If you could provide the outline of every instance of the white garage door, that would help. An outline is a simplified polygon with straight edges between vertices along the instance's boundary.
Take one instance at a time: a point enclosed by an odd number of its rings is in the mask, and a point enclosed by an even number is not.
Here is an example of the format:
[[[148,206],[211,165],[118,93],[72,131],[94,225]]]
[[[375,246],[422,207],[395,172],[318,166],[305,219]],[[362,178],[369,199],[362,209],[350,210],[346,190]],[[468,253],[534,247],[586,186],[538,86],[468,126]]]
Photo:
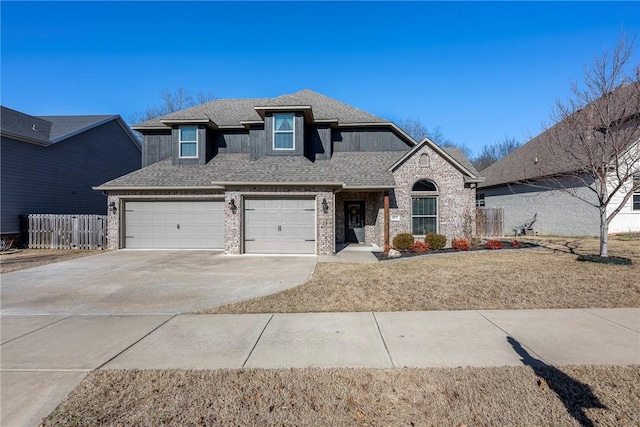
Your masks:
[[[201,248],[216,249],[224,247],[224,201],[127,201],[125,205],[125,248],[152,249],[197,249]]]
[[[315,254],[315,199],[246,199],[244,203],[245,237],[245,253],[251,253]]]

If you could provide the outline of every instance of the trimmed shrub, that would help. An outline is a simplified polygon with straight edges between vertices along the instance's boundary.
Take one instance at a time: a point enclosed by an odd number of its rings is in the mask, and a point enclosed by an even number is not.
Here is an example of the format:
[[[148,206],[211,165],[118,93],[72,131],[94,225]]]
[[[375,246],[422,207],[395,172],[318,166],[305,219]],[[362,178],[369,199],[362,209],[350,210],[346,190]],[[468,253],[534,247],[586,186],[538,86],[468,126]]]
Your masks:
[[[429,244],[431,248],[435,250],[444,248],[446,244],[446,236],[440,234],[432,233],[428,233],[425,237],[425,242]]]
[[[489,249],[494,250],[498,250],[503,248],[503,243],[499,241],[493,240],[491,240],[486,243],[486,248]]]
[[[414,253],[417,253],[421,254],[426,253],[431,250],[431,249],[428,243],[420,241],[416,241],[418,242],[415,242],[409,246],[409,250]]]
[[[393,238],[393,247],[398,250],[405,251],[409,249],[410,245],[414,243],[415,239],[411,233],[400,233]]]
[[[452,242],[452,249],[458,251],[468,251],[470,248],[470,241],[464,238],[459,238],[461,239],[453,239]]]
[[[511,244],[512,248],[516,249],[517,248],[519,247],[519,242],[517,240],[513,240]]]

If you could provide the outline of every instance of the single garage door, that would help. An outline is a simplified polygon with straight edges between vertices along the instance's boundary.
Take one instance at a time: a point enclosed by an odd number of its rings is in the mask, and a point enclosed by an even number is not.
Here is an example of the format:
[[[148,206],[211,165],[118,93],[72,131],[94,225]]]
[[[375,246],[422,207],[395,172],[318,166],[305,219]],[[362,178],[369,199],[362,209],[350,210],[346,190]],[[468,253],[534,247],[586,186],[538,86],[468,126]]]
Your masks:
[[[125,247],[129,248],[150,249],[197,249],[201,248],[214,249],[224,248],[224,201],[127,201],[125,205]]]
[[[245,227],[245,253],[251,253],[315,254],[315,199],[246,199],[244,203]]]

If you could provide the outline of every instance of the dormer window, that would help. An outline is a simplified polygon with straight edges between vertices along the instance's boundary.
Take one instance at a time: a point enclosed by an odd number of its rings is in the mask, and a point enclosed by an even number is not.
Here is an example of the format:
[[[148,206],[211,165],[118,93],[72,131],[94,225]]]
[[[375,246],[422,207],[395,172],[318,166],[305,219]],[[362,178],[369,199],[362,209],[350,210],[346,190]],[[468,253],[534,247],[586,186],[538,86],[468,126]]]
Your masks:
[[[198,149],[197,126],[180,126],[179,131],[179,154],[180,158],[198,158]]]
[[[294,126],[295,128],[294,113],[288,113],[286,114],[274,114],[273,144],[273,150],[295,150]]]

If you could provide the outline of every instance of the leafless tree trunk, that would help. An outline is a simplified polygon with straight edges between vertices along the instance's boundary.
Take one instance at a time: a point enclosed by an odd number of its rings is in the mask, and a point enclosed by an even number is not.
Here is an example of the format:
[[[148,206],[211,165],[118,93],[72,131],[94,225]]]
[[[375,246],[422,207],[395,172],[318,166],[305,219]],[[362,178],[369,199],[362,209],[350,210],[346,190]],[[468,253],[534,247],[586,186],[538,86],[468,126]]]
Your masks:
[[[616,46],[595,59],[592,65],[586,68],[584,82],[572,85],[572,98],[568,103],[558,102],[552,118],[556,124],[534,139],[536,150],[531,155],[536,157],[527,175],[537,177],[526,180],[527,184],[542,188],[564,191],[580,199],[599,210],[600,224],[600,257],[608,257],[608,232],[611,221],[627,204],[635,191],[640,191],[640,180],[632,178],[640,173],[640,82],[631,62],[633,43],[622,34]]]

